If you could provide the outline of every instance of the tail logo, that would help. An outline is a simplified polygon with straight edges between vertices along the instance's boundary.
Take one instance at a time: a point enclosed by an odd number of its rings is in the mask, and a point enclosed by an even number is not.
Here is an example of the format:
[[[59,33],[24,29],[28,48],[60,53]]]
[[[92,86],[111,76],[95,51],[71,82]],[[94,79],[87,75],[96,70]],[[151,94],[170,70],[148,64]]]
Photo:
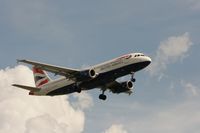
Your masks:
[[[45,84],[47,84],[50,80],[46,73],[41,69],[37,68],[38,67],[33,67],[34,80],[35,80],[36,87],[40,87],[44,85]]]

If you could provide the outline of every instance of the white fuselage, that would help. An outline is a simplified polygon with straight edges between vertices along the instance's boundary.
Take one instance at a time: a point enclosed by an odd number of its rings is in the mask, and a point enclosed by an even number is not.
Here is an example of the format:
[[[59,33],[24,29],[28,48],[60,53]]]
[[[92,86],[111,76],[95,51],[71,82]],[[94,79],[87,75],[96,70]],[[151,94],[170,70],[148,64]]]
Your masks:
[[[139,53],[130,53],[132,54],[128,54],[103,63],[90,67],[92,69],[98,74],[105,73],[115,70],[120,69],[118,68],[123,68],[130,65],[137,64],[145,62],[151,62],[151,61],[150,57],[143,55],[145,54]],[[71,85],[75,83],[77,81],[66,79],[65,77],[61,77],[61,78],[50,82],[41,87],[42,89],[39,91],[34,93],[34,95],[45,95],[52,91],[56,90],[56,89]]]

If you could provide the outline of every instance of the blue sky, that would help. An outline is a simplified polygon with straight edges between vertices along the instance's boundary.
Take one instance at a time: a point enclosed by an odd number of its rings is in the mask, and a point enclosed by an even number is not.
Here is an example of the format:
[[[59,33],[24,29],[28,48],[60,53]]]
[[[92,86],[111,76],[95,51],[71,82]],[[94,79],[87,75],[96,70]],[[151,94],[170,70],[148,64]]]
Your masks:
[[[82,110],[85,118],[82,132],[87,133],[100,132],[113,132],[117,128],[119,132],[134,132],[143,133],[148,131],[153,133],[164,132],[188,133],[189,132],[198,133],[200,129],[197,125],[200,119],[198,100],[200,95],[199,73],[198,68],[200,67],[199,58],[200,41],[199,34],[200,18],[199,14],[200,10],[200,2],[197,0],[170,0],[166,1],[154,0],[150,1],[144,0],[126,0],[122,1],[118,0],[86,1],[77,0],[71,1],[61,0],[57,1],[49,0],[0,0],[0,52],[1,70],[6,73],[5,67],[12,68],[16,66],[16,59],[21,58],[25,58],[57,65],[76,68],[96,64],[130,52],[142,52],[152,57],[154,65],[148,69],[137,73],[136,78],[135,93],[130,96],[124,94],[116,95],[108,93],[108,100],[104,102],[98,100],[99,90],[93,90],[86,94],[86,100],[92,101],[93,104]],[[74,102],[77,97],[72,95],[67,101]],[[164,67],[162,66],[164,61]]]

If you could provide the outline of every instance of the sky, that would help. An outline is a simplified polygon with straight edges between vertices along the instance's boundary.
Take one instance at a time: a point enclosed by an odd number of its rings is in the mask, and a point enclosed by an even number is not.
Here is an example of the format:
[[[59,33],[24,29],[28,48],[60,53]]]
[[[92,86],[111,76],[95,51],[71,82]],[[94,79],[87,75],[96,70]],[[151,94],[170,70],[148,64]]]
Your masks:
[[[170,0],[166,1],[160,0],[105,0],[97,1],[87,0],[83,1],[79,0],[60,0],[56,1],[52,0],[0,0],[0,91],[0,133],[10,132],[11,133],[45,133],[43,132],[56,133],[138,133],[199,133],[200,129],[199,125],[200,121],[200,107],[199,103],[200,97],[200,83],[199,74],[200,63],[199,61],[200,55],[199,51],[200,47],[200,29],[200,0]],[[66,67],[81,68],[93,65],[132,52],[140,52],[144,53],[152,58],[152,64],[146,69],[136,73],[136,82],[134,86],[134,93],[130,96],[123,94],[118,95],[106,92],[108,99],[104,101],[99,100],[98,97],[101,92],[97,89],[82,93],[56,97],[30,97],[26,91],[11,87],[11,84],[16,83],[34,86],[32,72],[30,67],[23,64],[17,64],[15,59],[29,59],[42,62]],[[128,80],[130,76],[122,79]]]

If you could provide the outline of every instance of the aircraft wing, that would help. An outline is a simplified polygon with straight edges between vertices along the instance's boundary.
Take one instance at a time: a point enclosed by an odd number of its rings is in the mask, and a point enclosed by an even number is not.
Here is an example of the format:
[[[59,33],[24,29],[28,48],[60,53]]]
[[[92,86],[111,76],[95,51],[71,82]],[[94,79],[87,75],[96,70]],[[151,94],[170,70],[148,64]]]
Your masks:
[[[73,69],[69,68],[61,67],[47,64],[33,61],[27,60],[17,60],[17,62],[20,62],[32,65],[37,67],[43,70],[53,73],[57,75],[61,75],[64,76],[68,78],[73,78],[75,74],[80,72],[80,70]]]

